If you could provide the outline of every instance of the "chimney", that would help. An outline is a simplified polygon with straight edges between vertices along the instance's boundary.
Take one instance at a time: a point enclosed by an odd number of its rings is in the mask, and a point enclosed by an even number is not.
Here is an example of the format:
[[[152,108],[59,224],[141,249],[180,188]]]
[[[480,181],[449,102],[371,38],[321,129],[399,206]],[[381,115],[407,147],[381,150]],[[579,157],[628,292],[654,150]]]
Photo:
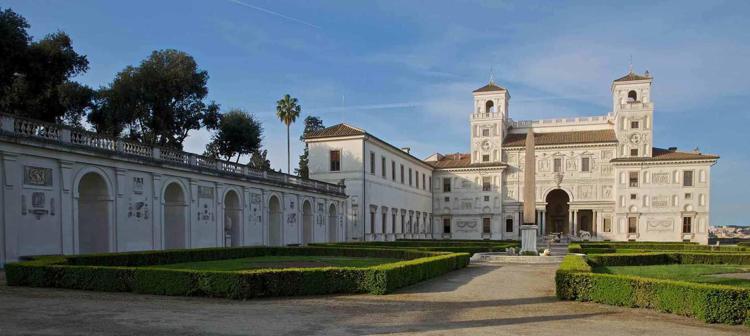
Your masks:
[[[410,147],[402,147],[401,150],[406,153],[409,154],[410,152]]]
[[[677,151],[677,147],[670,147],[667,149],[671,152],[673,152]]]

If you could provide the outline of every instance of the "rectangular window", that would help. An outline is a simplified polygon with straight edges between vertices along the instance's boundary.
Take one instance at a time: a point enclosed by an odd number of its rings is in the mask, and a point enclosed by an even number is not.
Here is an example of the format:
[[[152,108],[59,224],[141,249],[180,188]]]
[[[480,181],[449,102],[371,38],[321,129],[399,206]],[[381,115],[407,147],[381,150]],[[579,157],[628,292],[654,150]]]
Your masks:
[[[590,170],[590,158],[584,157],[583,159],[582,157],[581,167],[581,171],[585,172],[589,172]]]
[[[418,190],[419,186],[419,172],[417,171],[415,171],[415,186]]]
[[[628,233],[634,234],[632,233],[637,233],[637,217],[628,217]]]
[[[382,215],[382,221],[381,225],[382,229],[382,233],[386,233],[387,219],[387,213],[383,212]]]
[[[396,219],[397,217],[396,212],[394,209],[392,212],[391,232],[394,233],[396,233]]]
[[[685,171],[683,171],[683,186],[688,187],[692,187],[693,185],[693,171],[687,170]]]
[[[374,234],[375,232],[375,212],[370,212],[370,233]]]
[[[638,129],[639,127],[639,122],[637,121],[631,121],[631,129]]]
[[[483,177],[482,182],[482,190],[485,191],[491,191],[491,177]]]
[[[443,178],[443,192],[450,192],[451,190],[451,179],[449,178]]]
[[[392,161],[391,164],[392,180],[395,181],[396,181],[396,166],[395,161]]]
[[[374,152],[370,152],[370,172],[371,174],[375,174],[375,168],[376,170],[375,161],[375,154]]]
[[[412,184],[412,170],[410,167],[408,171],[409,186],[413,185]]]
[[[603,220],[603,231],[606,232],[611,232],[611,218],[607,217],[604,217]]]
[[[381,157],[381,176],[384,178],[388,177],[387,176],[386,158],[385,157]]]
[[[443,218],[443,233],[450,234],[451,232],[451,223],[450,218]]]
[[[423,190],[426,189],[426,185],[425,180],[426,182],[425,178],[425,174],[423,174],[422,177],[422,188]]]
[[[449,201],[450,203],[450,197],[446,196],[445,198],[444,196],[444,202],[448,203]]]
[[[489,202],[490,200],[490,196],[484,196],[484,200],[485,202]]]
[[[490,155],[486,154],[488,155],[482,155],[482,162],[489,162],[490,160]]]
[[[513,220],[512,218],[508,218],[507,220],[506,218],[506,224],[505,231],[508,232],[513,232]]]
[[[401,233],[404,233],[405,227],[405,214],[402,213],[401,218]]]
[[[489,218],[483,218],[483,231],[481,231],[485,234],[490,234],[491,232],[491,219]]]
[[[630,194],[630,199],[632,200],[636,200],[637,198],[637,194]]]
[[[690,193],[685,193],[684,196],[685,199],[688,200],[692,199],[692,194]]]
[[[402,165],[400,165],[400,180],[401,184],[404,184],[405,181],[404,176],[404,166]]]
[[[340,171],[340,151],[336,150],[332,150],[331,152],[330,150],[330,170],[333,171]]]
[[[638,187],[639,183],[639,173],[637,172],[630,172],[629,175],[629,186],[632,187]]]
[[[682,230],[683,233],[692,233],[692,218],[690,217],[683,217],[683,221]]]
[[[432,190],[432,180],[431,176],[427,179],[429,180],[430,190]]]
[[[482,136],[486,137],[490,136],[490,129],[486,128],[484,129],[482,129]]]
[[[640,154],[638,154],[638,149],[631,149],[630,152],[630,156],[632,157],[636,157]]]
[[[558,173],[562,172],[562,159],[560,158],[555,158],[553,162],[554,170],[554,172]]]

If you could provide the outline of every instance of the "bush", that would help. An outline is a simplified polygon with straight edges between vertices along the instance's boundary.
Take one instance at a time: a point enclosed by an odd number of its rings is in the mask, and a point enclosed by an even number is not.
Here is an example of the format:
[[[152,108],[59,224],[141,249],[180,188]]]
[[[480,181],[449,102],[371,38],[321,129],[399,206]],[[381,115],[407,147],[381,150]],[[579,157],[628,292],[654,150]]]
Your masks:
[[[361,293],[384,294],[401,287],[413,284],[468,265],[470,256],[465,253],[444,253],[403,250],[309,247],[295,248],[249,247],[245,248],[217,248],[101,254],[63,257],[41,257],[25,262],[7,264],[6,270],[7,283],[12,286],[52,287],[104,291],[132,292],[165,295],[204,296],[244,299],[256,297],[303,295],[339,293]],[[305,255],[397,258],[403,261],[366,268],[334,267],[285,269],[271,270],[267,269],[235,272],[163,269],[143,266],[250,257],[264,255]]]
[[[409,250],[443,252],[466,253],[472,254],[486,252],[504,252],[508,247],[520,247],[518,241],[435,241],[415,240],[399,240],[395,241],[389,242],[374,241],[376,242],[336,243],[331,243],[313,244],[313,246],[336,247],[359,248],[369,248]]]
[[[736,287],[644,278],[632,276],[591,273],[591,268],[585,257],[569,255],[565,259],[556,273],[556,295],[561,299],[567,300],[588,301],[630,307],[650,308],[665,312],[694,317],[709,323],[720,323],[735,324],[750,323],[750,290]],[[590,263],[609,266],[620,265],[642,265],[661,262],[670,263],[680,262],[693,263],[700,261],[707,263],[733,263],[737,261],[749,262],[743,255],[712,255],[688,253],[662,253],[658,254],[626,255],[609,256],[605,255],[592,257]]]
[[[716,252],[744,252],[749,251],[747,247],[729,246],[716,246],[702,245],[692,242],[602,242],[585,242],[576,245],[580,245],[581,251],[576,253],[594,254],[597,253],[615,253],[627,250],[646,252],[649,251],[693,251]]]

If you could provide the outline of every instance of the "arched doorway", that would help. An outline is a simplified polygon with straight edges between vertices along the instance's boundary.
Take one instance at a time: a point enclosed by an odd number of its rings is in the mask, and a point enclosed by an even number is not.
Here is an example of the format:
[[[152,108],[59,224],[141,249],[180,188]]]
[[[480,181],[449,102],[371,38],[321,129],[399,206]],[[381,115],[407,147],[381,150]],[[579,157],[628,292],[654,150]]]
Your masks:
[[[80,180],[78,184],[78,249],[79,253],[92,253],[109,252],[109,241],[111,204],[111,200],[109,188],[103,176],[97,173],[91,172],[85,174]]]
[[[242,214],[242,210],[238,194],[234,190],[230,190],[225,194],[224,201],[224,220],[225,246],[230,247],[241,246],[241,242]]]
[[[271,196],[269,200],[268,210],[269,214],[269,246],[282,246],[282,225],[281,227],[282,219],[282,213],[279,199],[275,196]]]
[[[546,234],[557,233],[569,234],[569,204],[570,198],[564,190],[560,189],[555,189],[548,193],[546,200],[547,206],[546,204],[545,232]]]
[[[328,215],[328,238],[329,242],[337,242],[338,238],[337,221],[336,208],[334,204],[331,204],[329,208]]]
[[[164,197],[164,249],[177,249],[186,247],[186,233],[187,205],[185,193],[180,185],[176,182],[172,182],[165,188]]]
[[[313,218],[312,207],[309,201],[305,201],[303,205],[302,223],[303,227],[303,239],[302,244],[308,244],[313,242]]]

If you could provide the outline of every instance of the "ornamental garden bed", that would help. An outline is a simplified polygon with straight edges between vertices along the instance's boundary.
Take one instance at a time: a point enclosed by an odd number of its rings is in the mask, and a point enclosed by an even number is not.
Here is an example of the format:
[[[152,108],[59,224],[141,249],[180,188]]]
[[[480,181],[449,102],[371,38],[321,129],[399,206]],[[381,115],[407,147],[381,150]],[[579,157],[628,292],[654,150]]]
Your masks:
[[[741,279],[715,280],[707,278],[708,274],[741,272],[750,269],[750,253],[725,253],[681,252],[657,252],[634,254],[567,255],[556,273],[556,293],[559,299],[567,300],[588,301],[620,306],[646,308],[692,317],[711,323],[743,324],[750,325],[750,282]]]
[[[520,242],[516,241],[459,241],[437,240],[398,240],[396,241],[351,242],[340,243],[313,244],[313,246],[336,247],[363,248],[386,249],[399,249],[440,252],[468,253],[470,254],[488,252],[503,252],[510,247],[520,248]]]
[[[241,248],[214,248],[44,257],[6,265],[7,285],[14,286],[51,287],[100,291],[129,292],[165,295],[200,296],[246,299],[258,297],[307,295],[341,293],[360,293],[383,294],[466,266],[469,262],[469,254],[410,250],[372,249],[337,247],[245,247]]]

